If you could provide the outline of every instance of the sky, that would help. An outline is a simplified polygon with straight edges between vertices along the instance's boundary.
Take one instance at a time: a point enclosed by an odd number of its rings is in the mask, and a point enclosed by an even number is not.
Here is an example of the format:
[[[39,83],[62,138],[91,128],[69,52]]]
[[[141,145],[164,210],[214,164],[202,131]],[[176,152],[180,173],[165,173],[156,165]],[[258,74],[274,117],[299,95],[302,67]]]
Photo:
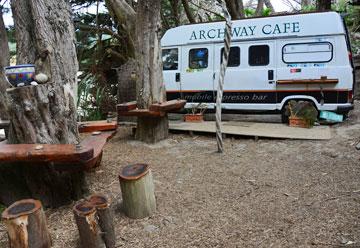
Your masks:
[[[285,4],[283,0],[273,0],[271,1],[274,7],[277,12],[286,11],[290,10],[289,9],[289,7]],[[13,21],[12,17],[11,12],[4,14],[4,21],[6,26],[13,25]],[[82,10],[82,12],[85,12],[96,13],[96,7],[95,5],[88,8]],[[100,12],[105,12],[106,10],[104,5],[102,5],[100,9]],[[8,2],[7,4],[6,2],[5,7],[10,7]],[[245,1],[246,3],[246,0]]]

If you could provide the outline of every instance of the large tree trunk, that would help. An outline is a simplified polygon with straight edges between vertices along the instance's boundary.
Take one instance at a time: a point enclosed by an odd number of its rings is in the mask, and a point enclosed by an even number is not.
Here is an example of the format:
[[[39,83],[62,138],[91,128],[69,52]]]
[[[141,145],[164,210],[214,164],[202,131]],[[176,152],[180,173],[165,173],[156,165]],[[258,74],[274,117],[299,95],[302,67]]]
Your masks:
[[[0,60],[0,119],[7,120],[8,116],[7,101],[5,92],[9,85],[8,84],[6,80],[3,68],[9,65],[10,57],[8,42],[6,31],[3,19],[1,6],[0,8],[0,15],[1,13],[0,22],[0,49],[1,53]]]
[[[22,143],[65,144],[77,144],[79,140],[76,118],[76,108],[75,103],[78,65],[75,47],[75,34],[71,16],[70,6],[66,0],[11,0],[16,32],[17,46],[17,62],[35,64],[37,73],[45,73],[49,78],[49,82],[41,85],[16,88],[8,90],[10,120],[9,143],[17,144]],[[84,172],[61,172],[56,170],[53,165],[44,163],[40,165],[14,166],[12,172],[24,180],[25,185],[23,192],[30,192],[29,197],[35,197],[41,200],[45,206],[58,206],[69,202],[79,197],[84,190]],[[0,173],[0,183],[13,178],[2,178]],[[9,195],[14,192],[10,189]]]
[[[162,75],[161,49],[160,44],[160,25],[161,18],[160,16],[161,0],[149,1],[151,0],[142,0],[138,2],[136,29],[137,39],[136,46],[138,66],[137,77],[137,102],[139,108],[148,109],[152,103],[160,103],[166,100],[165,88]],[[139,117],[138,121],[136,137],[139,140],[150,143],[154,143],[159,141],[168,137],[168,120],[167,115],[163,117]]]

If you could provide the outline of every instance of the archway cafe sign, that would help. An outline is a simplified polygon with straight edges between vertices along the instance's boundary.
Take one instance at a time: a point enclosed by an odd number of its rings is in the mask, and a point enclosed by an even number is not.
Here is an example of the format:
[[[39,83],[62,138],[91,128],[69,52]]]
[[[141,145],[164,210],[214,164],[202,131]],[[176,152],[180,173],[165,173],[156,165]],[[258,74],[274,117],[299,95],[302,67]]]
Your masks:
[[[237,38],[242,38],[258,36],[262,36],[273,35],[298,33],[301,31],[299,22],[286,22],[288,23],[272,24],[266,24],[259,26],[254,25],[244,26],[234,26],[232,29],[231,36],[236,39]],[[190,41],[200,40],[204,41],[209,40],[219,39],[223,39],[225,32],[223,28],[214,28],[204,29],[206,28],[198,30],[193,30],[190,37]]]

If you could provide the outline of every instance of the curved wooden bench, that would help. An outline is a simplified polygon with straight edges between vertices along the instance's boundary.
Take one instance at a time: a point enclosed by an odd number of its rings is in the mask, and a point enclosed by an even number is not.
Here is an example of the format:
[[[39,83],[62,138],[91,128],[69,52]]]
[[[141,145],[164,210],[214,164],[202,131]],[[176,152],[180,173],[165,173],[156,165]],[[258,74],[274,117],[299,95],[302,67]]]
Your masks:
[[[87,170],[99,165],[101,161],[103,148],[108,140],[115,135],[116,131],[111,131],[107,132],[100,132],[87,136],[79,145],[65,144],[12,144],[0,143],[0,162],[23,162],[27,164],[46,163],[53,163],[56,169],[65,171],[72,170]]]

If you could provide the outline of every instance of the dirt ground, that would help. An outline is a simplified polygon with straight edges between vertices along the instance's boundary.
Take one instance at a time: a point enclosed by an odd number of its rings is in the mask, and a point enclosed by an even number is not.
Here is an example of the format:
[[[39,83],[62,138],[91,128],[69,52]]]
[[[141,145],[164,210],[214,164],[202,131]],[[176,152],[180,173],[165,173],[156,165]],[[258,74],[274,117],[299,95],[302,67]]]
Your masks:
[[[343,247],[360,247],[360,151],[355,150],[355,145],[360,139],[360,102],[346,122],[332,127],[334,139],[326,141],[275,140],[263,139],[229,138],[225,140],[225,153],[220,155],[216,152],[216,142],[213,136],[197,136],[193,137],[183,134],[172,134],[168,140],[152,146],[142,144],[133,140],[129,128],[120,127],[117,136],[110,141],[104,152],[103,165],[87,176],[91,192],[102,192],[110,196],[113,202],[117,237],[117,247]],[[155,216],[140,220],[132,220],[124,216],[120,211],[121,193],[117,176],[122,167],[134,163],[147,163],[151,165],[153,173],[158,207]],[[78,247],[78,234],[71,210],[72,204],[59,209],[46,211],[55,248]],[[0,247],[6,247],[6,232],[0,223]]]

